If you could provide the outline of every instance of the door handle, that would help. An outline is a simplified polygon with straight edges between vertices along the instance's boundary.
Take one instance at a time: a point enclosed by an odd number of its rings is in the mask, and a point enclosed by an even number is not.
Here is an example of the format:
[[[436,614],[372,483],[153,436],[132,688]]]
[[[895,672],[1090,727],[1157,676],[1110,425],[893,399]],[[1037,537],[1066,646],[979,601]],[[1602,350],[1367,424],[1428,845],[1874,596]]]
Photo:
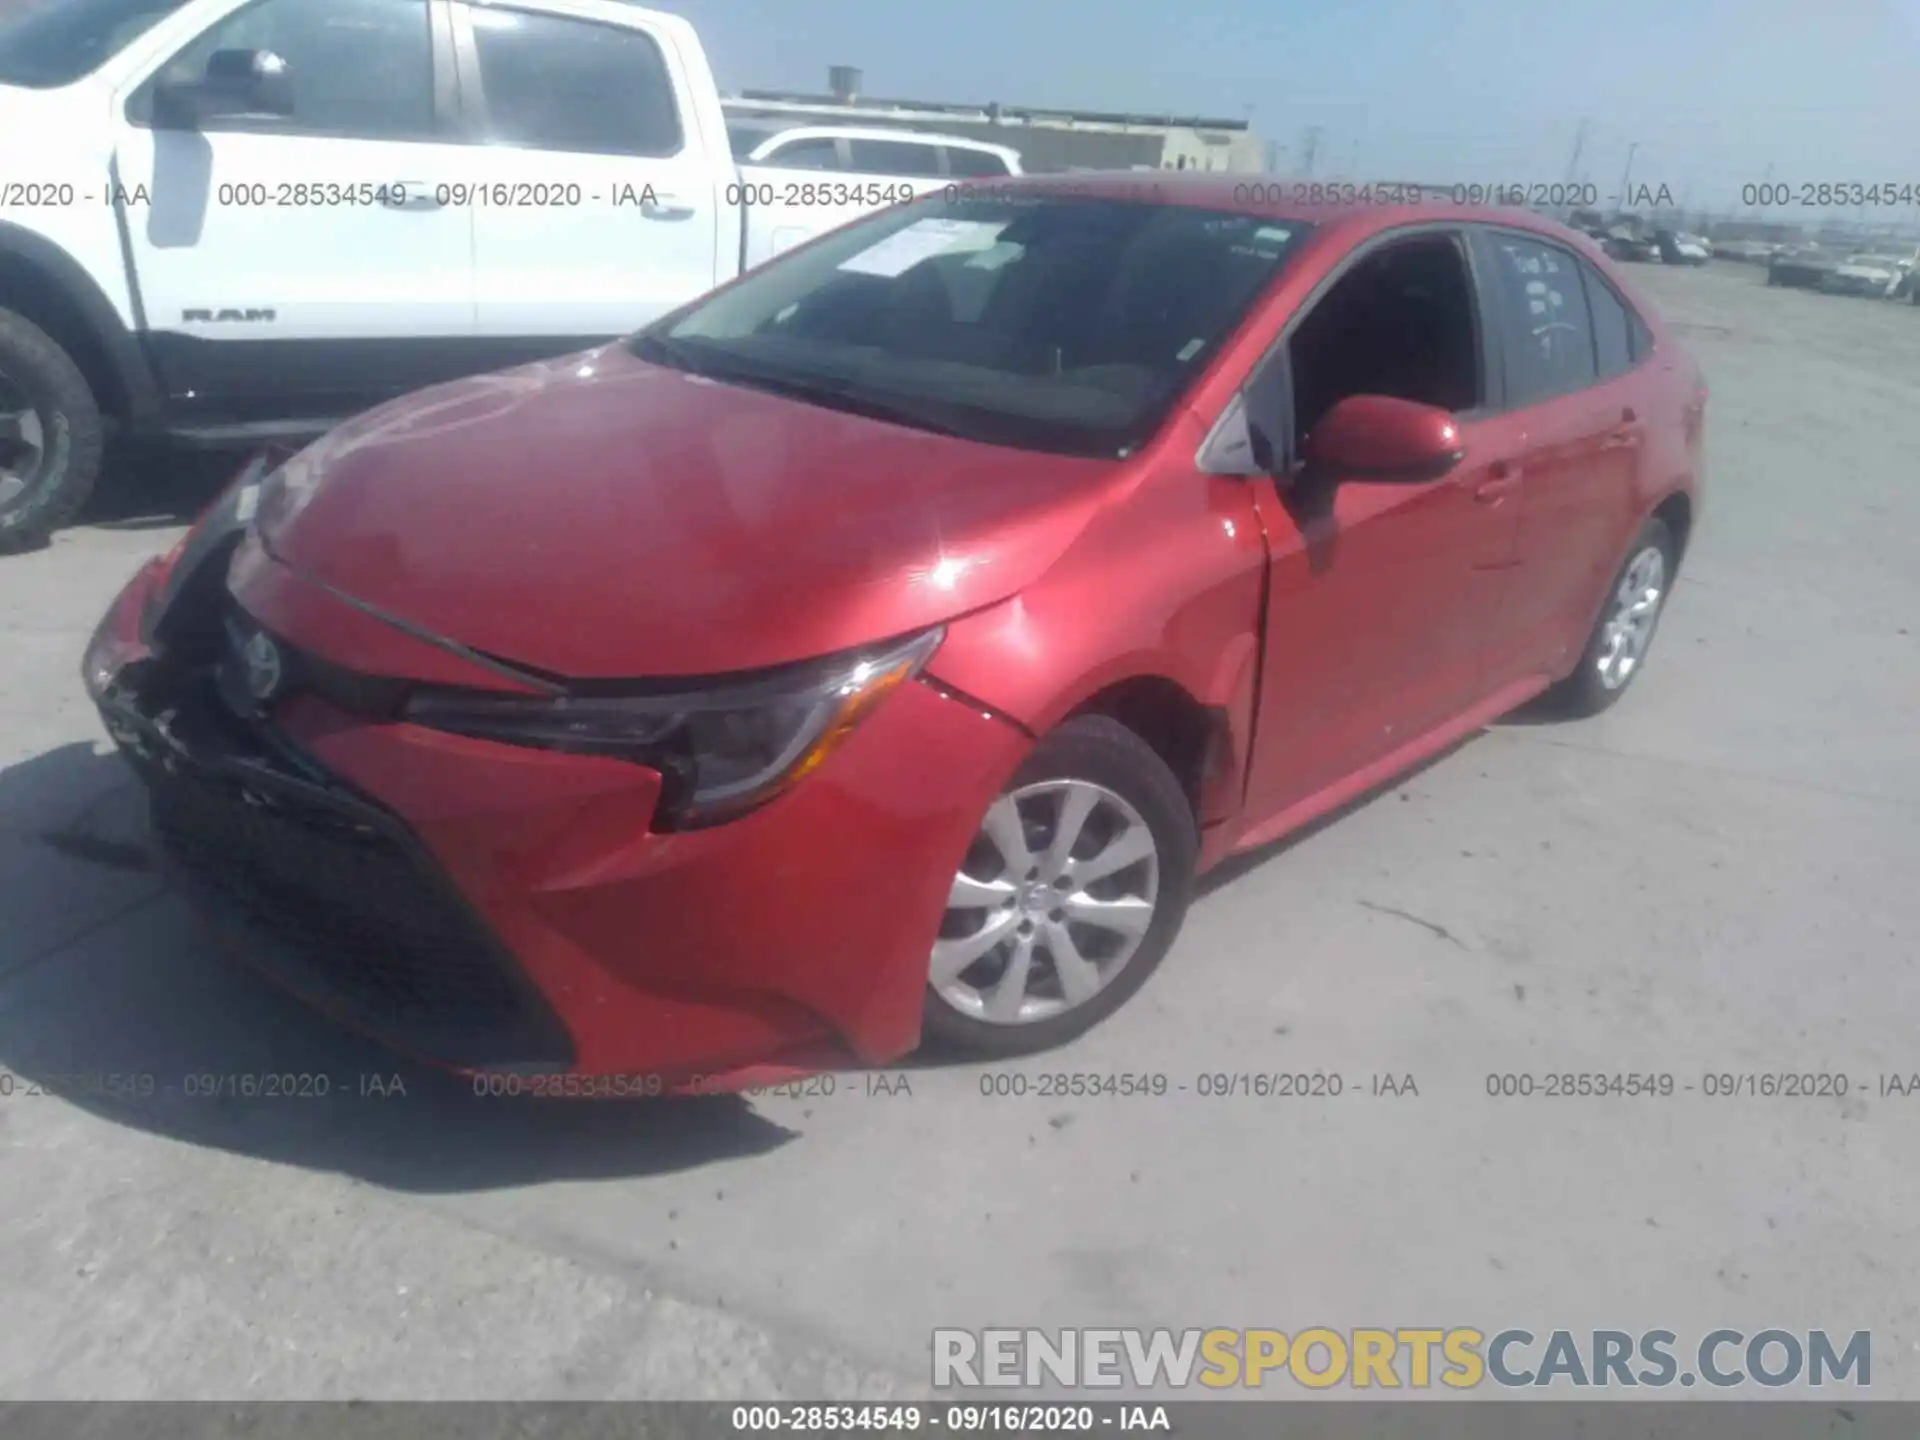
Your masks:
[[[383,202],[390,209],[416,212],[438,210],[443,208],[436,186],[417,181],[394,182],[389,188]]]
[[[660,220],[677,220],[689,218],[696,213],[696,207],[674,195],[664,195],[656,193],[653,198],[643,201],[639,208],[645,218]]]
[[[1472,495],[1476,502],[1489,505],[1498,505],[1509,494],[1517,488],[1520,482],[1520,470],[1508,461],[1500,460],[1490,465],[1484,478],[1475,485]]]

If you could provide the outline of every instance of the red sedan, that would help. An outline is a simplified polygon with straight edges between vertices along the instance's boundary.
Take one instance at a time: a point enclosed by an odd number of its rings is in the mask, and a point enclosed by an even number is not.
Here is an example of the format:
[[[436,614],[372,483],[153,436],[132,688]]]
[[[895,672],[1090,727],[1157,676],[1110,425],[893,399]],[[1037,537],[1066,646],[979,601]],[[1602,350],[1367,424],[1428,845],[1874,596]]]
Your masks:
[[[890,1062],[932,1035],[988,1055],[1057,1045],[1122,1005],[1169,952],[1200,872],[1341,805],[1542,691],[1574,713],[1607,707],[1638,677],[1698,514],[1705,390],[1697,368],[1615,268],[1569,231],[1525,213],[1446,207],[1289,208],[1228,179],[1074,180],[948,192],[860,220],[741,278],[634,336],[576,356],[432,389],[357,418],[272,471],[256,465],[173,553],[139,573],[102,622],[83,669],[110,731],[146,780],[160,849],[258,963],[311,1002],[420,1056],[470,1072],[610,1077],[639,1090],[737,1085],[831,1065]]]

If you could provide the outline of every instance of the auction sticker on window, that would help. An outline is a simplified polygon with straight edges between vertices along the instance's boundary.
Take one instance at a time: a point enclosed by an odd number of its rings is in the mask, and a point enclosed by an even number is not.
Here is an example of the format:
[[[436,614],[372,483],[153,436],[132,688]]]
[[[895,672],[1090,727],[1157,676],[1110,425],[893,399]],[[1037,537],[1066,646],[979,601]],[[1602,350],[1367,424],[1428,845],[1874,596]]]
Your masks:
[[[925,260],[943,254],[988,249],[994,244],[1006,221],[975,221],[930,217],[918,220],[846,260],[837,267],[839,271],[895,278]]]

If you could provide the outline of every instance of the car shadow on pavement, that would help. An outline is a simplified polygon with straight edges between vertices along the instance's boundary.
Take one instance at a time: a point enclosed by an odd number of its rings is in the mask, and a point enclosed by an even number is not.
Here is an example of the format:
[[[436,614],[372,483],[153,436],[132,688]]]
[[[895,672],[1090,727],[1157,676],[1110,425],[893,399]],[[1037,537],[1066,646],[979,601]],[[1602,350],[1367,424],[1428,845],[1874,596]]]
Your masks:
[[[645,1176],[765,1153],[796,1137],[735,1096],[647,1100],[565,1100],[477,1095],[475,1082],[410,1062],[318,1015],[220,950],[204,924],[168,892],[151,862],[140,789],[121,759],[105,747],[75,742],[0,771],[0,1126],[20,1107],[50,1092],[114,1123],[180,1141],[311,1169],[341,1172],[395,1190],[436,1193],[471,1191],[551,1181]]]

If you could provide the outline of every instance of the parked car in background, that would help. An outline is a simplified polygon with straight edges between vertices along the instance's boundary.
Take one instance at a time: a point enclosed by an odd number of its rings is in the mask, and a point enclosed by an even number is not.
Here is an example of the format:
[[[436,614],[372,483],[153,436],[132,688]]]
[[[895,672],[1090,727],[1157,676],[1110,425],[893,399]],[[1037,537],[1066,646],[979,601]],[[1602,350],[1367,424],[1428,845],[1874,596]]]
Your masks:
[[[735,159],[744,165],[791,169],[821,170],[863,176],[893,176],[940,181],[1004,177],[1023,173],[1019,152],[1015,148],[962,137],[893,128],[807,125],[757,118],[728,118],[727,131]]]
[[[1753,240],[1712,241],[1711,250],[1715,258],[1750,264],[1767,264],[1782,247],[1769,242]]]
[[[0,18],[0,150],[17,157],[0,192],[0,550],[33,543],[77,513],[94,484],[110,428],[212,446],[313,437],[348,415],[421,385],[572,350],[647,323],[782,248],[925,188],[913,140],[861,141],[860,173],[804,168],[802,155],[782,152],[777,170],[739,165],[730,150],[721,101],[697,33],[684,19],[615,0],[31,0]],[[1002,173],[999,157],[941,141],[939,173]]]
[[[1770,287],[1821,289],[1838,262],[1837,257],[1815,247],[1804,247],[1799,249],[1777,252],[1768,260],[1767,283]]]
[[[743,263],[751,267],[873,207],[868,198],[871,191],[905,191],[916,195],[941,186],[985,183],[1023,173],[1018,150],[960,137],[873,127],[821,126],[737,118],[728,120],[728,133],[734,156],[741,166],[742,194],[751,211]]]
[[[1836,294],[1887,298],[1894,294],[1910,267],[1910,260],[1903,257],[1872,253],[1852,254],[1835,266],[1823,279],[1821,288]]]
[[[1668,260],[1663,252],[1663,261],[1695,266],[1706,265],[1712,256],[1711,247],[1703,237],[1686,232],[1672,232],[1674,260]]]
[[[888,1063],[930,1036],[983,1055],[1016,1055],[1075,1037],[1134,995],[1174,944],[1198,875],[1329,813],[1543,691],[1572,714],[1604,710],[1638,679],[1698,516],[1706,390],[1696,364],[1611,265],[1563,227],[1513,209],[1252,204],[1231,177],[1117,175],[1062,190],[1037,176],[891,208],[772,261],[618,343],[428,390],[358,417],[268,473],[248,473],[173,554],[144,566],[112,606],[84,656],[86,686],[144,781],[166,863],[253,960],[302,996],[394,1043],[461,1070],[575,1076],[582,1094],[728,1088],[829,1065]]]
[[[1579,233],[1598,238],[1606,233],[1607,223],[1602,212],[1598,209],[1586,208],[1575,208],[1568,213],[1566,224]]]
[[[1617,226],[1609,229],[1601,243],[1605,254],[1616,261],[1631,263],[1657,263],[1661,258],[1658,244],[1653,235],[1629,226]]]

